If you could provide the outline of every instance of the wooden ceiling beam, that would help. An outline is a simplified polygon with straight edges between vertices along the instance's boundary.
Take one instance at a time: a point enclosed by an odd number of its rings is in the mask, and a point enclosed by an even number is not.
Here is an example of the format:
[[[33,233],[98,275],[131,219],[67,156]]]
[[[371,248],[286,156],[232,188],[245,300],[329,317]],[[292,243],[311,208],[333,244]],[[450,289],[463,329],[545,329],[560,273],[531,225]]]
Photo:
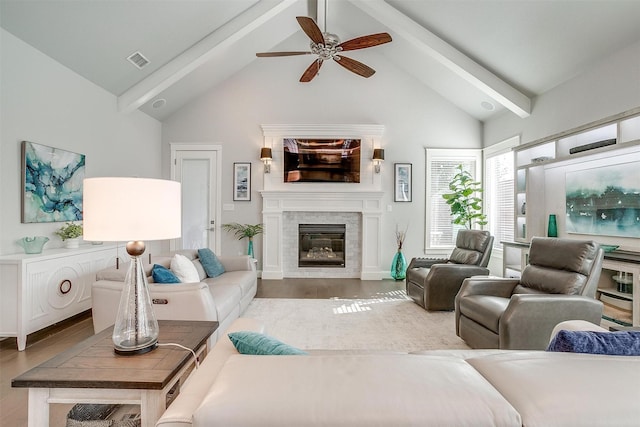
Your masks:
[[[390,5],[382,0],[349,0],[352,4],[372,17],[387,27],[398,36],[410,42],[421,52],[430,56],[454,73],[520,117],[525,118],[531,114],[531,99],[514,87],[458,50],[448,43],[423,27]]]
[[[298,0],[262,0],[221,27],[126,91],[117,98],[118,111],[127,113],[137,109],[202,65],[219,52],[225,50],[242,38],[267,22],[274,17],[282,13],[298,2]]]

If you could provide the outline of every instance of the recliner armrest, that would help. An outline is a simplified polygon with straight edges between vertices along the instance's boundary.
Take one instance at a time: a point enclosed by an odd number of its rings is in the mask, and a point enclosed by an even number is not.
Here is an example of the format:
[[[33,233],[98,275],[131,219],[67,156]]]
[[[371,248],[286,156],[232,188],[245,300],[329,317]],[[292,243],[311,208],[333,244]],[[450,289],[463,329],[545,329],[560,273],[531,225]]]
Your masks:
[[[463,297],[469,295],[489,295],[502,297],[506,298],[510,297],[517,284],[519,283],[519,279],[489,277],[472,277],[464,280],[457,297]]]
[[[445,258],[421,258],[417,257],[412,259],[407,269],[416,268],[429,268],[437,264],[446,264],[449,260]]]
[[[454,286],[457,290],[462,282],[466,279],[472,276],[485,276],[489,274],[489,269],[474,265],[460,264],[436,264],[431,267],[426,279],[427,283],[433,281],[438,284],[438,288],[450,286]]]
[[[560,323],[567,320],[584,320],[593,324],[598,324],[601,320],[603,305],[601,301],[588,297],[577,295],[517,294],[512,296],[508,305],[500,320],[500,345],[502,349],[521,349],[544,350],[548,345],[553,329]]]

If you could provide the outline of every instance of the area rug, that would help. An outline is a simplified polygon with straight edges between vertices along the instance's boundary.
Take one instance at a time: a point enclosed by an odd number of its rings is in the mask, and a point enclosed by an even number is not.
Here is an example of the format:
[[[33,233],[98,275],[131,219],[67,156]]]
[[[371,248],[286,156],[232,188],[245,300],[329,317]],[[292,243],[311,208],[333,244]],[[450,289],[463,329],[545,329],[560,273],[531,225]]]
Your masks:
[[[410,300],[403,291],[393,291],[371,299],[305,299],[255,298],[242,316],[260,320],[266,325],[268,334],[296,347],[304,349],[326,349],[389,350],[406,352],[411,351],[442,349],[466,349],[470,348],[455,334],[454,312],[428,312]]]

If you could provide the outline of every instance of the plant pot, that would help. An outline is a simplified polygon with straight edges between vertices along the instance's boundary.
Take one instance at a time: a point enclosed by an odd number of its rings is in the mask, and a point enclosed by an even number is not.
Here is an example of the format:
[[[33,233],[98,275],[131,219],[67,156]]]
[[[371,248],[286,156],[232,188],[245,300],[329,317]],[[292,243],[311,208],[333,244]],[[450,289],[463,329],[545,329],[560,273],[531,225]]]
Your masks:
[[[254,253],[253,242],[252,238],[249,238],[247,256],[248,254],[251,258],[255,258]]]
[[[79,238],[68,239],[64,240],[64,247],[68,249],[72,249],[79,248],[81,239],[78,237]]]

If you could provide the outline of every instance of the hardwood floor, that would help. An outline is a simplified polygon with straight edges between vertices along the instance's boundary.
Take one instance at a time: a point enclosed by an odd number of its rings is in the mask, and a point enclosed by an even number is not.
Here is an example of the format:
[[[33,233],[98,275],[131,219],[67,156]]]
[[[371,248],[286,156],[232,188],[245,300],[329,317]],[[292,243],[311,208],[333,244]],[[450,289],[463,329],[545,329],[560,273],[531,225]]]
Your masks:
[[[384,293],[401,289],[405,289],[405,281],[381,280],[376,280],[364,281],[357,279],[320,279],[296,278],[294,279],[272,280],[258,281],[258,289],[256,297],[261,298],[292,298],[313,299],[346,298],[371,298],[376,296],[376,294]]]
[[[11,388],[11,379],[49,359],[73,345],[94,334],[90,312],[86,312],[75,317],[28,336],[26,350],[22,352],[17,351],[15,338],[8,338],[0,341],[0,427],[27,427],[27,388]],[[358,279],[310,279],[258,280],[257,298],[290,298],[325,299],[337,297],[344,298],[373,298],[380,294],[405,289],[404,281],[383,280],[379,281],[362,281]],[[51,405],[50,416],[50,426],[55,427],[64,427],[67,412],[73,405]]]

